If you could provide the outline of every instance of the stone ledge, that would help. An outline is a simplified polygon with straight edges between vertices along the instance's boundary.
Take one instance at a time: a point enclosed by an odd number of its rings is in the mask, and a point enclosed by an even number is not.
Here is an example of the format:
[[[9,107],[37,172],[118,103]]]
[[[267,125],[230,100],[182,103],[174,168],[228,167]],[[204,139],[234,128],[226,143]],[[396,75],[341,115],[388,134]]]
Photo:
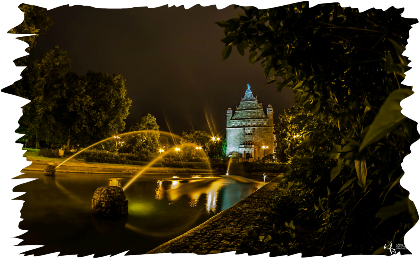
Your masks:
[[[172,249],[177,249],[176,253],[196,253],[205,254],[238,251],[240,243],[235,241],[240,235],[244,234],[249,220],[253,219],[254,215],[254,211],[256,208],[255,203],[262,207],[266,207],[260,198],[256,198],[253,196],[267,188],[272,189],[271,185],[276,184],[280,180],[282,175],[280,175],[265,185],[231,207],[217,214],[208,220],[183,234],[149,251],[145,254],[164,253],[170,253]],[[195,245],[188,240],[193,240],[200,243]],[[260,231],[266,227],[261,227]],[[263,235],[263,232],[258,232]],[[249,205],[251,201],[253,204]]]

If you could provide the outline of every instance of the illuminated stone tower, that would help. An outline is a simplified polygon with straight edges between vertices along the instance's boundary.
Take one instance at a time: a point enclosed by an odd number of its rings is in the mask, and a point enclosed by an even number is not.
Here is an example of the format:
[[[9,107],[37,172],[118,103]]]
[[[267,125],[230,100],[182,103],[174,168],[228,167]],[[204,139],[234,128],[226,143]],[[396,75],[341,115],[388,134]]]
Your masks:
[[[257,97],[254,97],[249,84],[248,87],[234,114],[232,109],[228,107],[227,114],[226,136],[227,142],[226,156],[239,156],[241,161],[254,161],[274,152],[274,140],[273,109],[271,105],[268,105],[267,110],[267,114],[264,113],[262,103],[258,103]]]

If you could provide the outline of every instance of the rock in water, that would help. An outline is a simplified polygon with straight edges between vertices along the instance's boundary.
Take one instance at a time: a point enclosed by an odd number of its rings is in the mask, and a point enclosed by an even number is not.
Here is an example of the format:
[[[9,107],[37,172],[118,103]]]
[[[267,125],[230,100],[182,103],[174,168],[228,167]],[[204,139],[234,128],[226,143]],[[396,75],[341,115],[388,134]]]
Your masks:
[[[97,188],[93,196],[92,201],[92,210],[93,214],[105,217],[118,217],[122,215],[128,214],[128,201],[122,188],[117,186],[102,186]]]
[[[55,168],[57,168],[53,165],[47,165],[44,171],[46,175],[54,175],[55,173]]]

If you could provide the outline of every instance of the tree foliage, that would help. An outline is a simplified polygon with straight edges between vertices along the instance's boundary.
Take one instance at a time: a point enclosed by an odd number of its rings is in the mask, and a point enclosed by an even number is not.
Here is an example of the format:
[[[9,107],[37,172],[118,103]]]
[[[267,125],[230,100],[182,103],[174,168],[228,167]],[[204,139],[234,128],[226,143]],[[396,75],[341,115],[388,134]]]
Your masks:
[[[21,40],[29,44],[29,47],[25,50],[29,53],[36,45],[36,36],[45,34],[53,24],[53,22],[47,13],[47,9],[32,5],[22,4],[18,7],[24,14],[24,19],[22,23],[8,31],[8,33],[19,34],[37,34],[35,35],[22,37]],[[23,57],[14,62],[18,65],[25,65],[26,57]]]
[[[226,153],[226,139],[222,137],[219,141],[213,141],[211,135],[203,131],[195,130],[196,131],[190,130],[192,131],[186,131],[182,133],[181,143],[192,143],[197,145],[201,147],[209,158],[224,158]]]
[[[42,60],[32,61],[22,74],[22,79],[14,83],[11,87],[13,92],[17,95],[32,101],[23,107],[23,116],[19,119],[20,127],[19,131],[25,133],[29,138],[35,135],[41,140],[47,141],[51,145],[70,145],[70,138],[80,144],[86,145],[104,139],[125,129],[124,119],[129,115],[128,111],[132,101],[126,97],[127,93],[125,85],[125,80],[122,75],[116,75],[110,76],[104,73],[88,71],[85,76],[80,76],[70,71],[70,61],[66,52],[57,47],[46,53]]]
[[[227,59],[234,45],[242,56],[244,51],[248,49],[250,65],[260,61],[264,69],[264,76],[269,79],[267,85],[274,83],[278,91],[287,86],[292,88],[296,99],[296,107],[286,111],[277,127],[278,153],[283,156],[278,158],[289,161],[289,171],[284,177],[295,197],[296,209],[301,211],[298,216],[314,220],[318,225],[318,233],[326,240],[335,238],[335,247],[339,242],[344,251],[355,252],[354,245],[363,246],[362,241],[369,243],[372,254],[376,249],[378,244],[357,234],[357,230],[367,229],[368,233],[384,243],[390,241],[401,243],[405,233],[415,224],[418,218],[414,205],[408,198],[408,192],[398,184],[403,174],[401,162],[409,152],[410,145],[419,138],[415,123],[405,118],[400,112],[400,101],[413,93],[410,88],[401,84],[410,61],[402,54],[406,46],[410,28],[418,20],[401,17],[402,10],[392,7],[385,11],[373,9],[360,13],[355,8],[344,8],[337,4],[321,4],[309,9],[307,1],[264,10],[241,7],[245,14],[216,24],[224,28],[225,35],[222,59]],[[390,216],[386,207],[395,207],[396,211]],[[374,228],[379,222],[378,217],[386,221],[380,227]],[[302,135],[297,141],[291,137],[296,134]],[[351,238],[352,234],[360,238]],[[348,245],[350,240],[353,248]]]
[[[28,138],[38,134],[39,139],[49,141],[53,143],[59,142],[63,140],[62,129],[63,129],[57,120],[59,118],[55,112],[61,101],[65,93],[63,88],[61,87],[64,83],[67,74],[70,70],[70,61],[66,52],[56,47],[56,49],[47,52],[43,59],[29,63],[28,67],[22,72],[22,79],[16,82],[10,87],[15,94],[32,101],[23,107],[23,114],[19,121],[21,131],[25,133]]]
[[[154,116],[148,113],[148,114],[139,117],[135,123],[130,126],[130,131],[134,132],[137,131],[146,131],[128,135],[121,138],[124,142],[122,147],[118,151],[122,153],[130,153],[137,154],[141,160],[145,160],[146,161],[150,160],[157,155],[159,147],[159,137],[160,139],[159,127]]]

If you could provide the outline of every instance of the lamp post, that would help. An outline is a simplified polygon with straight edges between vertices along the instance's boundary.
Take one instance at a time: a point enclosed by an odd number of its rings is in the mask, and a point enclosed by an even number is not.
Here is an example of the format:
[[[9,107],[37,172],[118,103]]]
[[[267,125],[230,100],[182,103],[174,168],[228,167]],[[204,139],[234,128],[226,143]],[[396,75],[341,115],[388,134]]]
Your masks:
[[[121,138],[118,136],[114,136],[116,135],[113,136],[116,141],[116,150],[118,150],[118,143],[122,143],[117,140]]]
[[[214,137],[213,135],[212,140],[214,144],[213,148],[214,150],[215,153],[217,149],[217,143],[219,142],[220,138],[218,137]]]
[[[268,146],[262,146],[262,147],[264,150],[264,158],[265,156],[265,150],[268,149]]]
[[[196,150],[201,150],[202,149],[201,146],[196,146]],[[194,157],[193,157],[195,160],[195,153],[197,152],[194,152]]]

